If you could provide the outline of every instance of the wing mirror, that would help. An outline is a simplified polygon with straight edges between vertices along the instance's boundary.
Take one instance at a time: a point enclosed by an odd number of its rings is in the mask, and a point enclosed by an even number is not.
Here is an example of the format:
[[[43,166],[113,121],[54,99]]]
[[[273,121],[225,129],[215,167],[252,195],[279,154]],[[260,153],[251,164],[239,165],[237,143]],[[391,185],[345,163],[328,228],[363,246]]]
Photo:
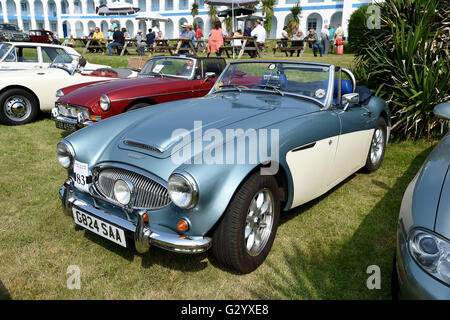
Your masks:
[[[345,104],[344,109],[345,112],[348,108],[350,104],[358,104],[359,102],[359,93],[350,93],[348,94],[344,94],[342,97],[342,103]]]
[[[205,79],[215,78],[216,76],[215,72],[206,72],[205,75]]]
[[[450,104],[449,102],[445,102],[445,103],[438,104],[434,109],[433,111],[436,116],[445,120],[450,120]]]

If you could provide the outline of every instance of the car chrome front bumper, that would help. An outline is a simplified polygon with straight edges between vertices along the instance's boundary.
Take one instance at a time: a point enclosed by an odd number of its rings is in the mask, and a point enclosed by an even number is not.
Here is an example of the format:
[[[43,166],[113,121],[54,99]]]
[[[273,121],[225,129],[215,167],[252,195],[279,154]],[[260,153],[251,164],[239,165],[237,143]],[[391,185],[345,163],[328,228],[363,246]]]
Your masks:
[[[94,207],[76,196],[73,180],[69,178],[60,189],[59,193],[62,203],[63,210],[66,215],[72,216],[72,208],[76,207],[98,218],[114,225],[127,231],[133,235],[136,250],[140,253],[148,252],[151,245],[174,252],[181,253],[201,253],[207,251],[211,246],[211,238],[200,236],[185,236],[174,233],[163,232],[159,231],[151,230],[149,224],[144,221],[143,216],[146,212],[144,209],[136,213],[137,221],[136,225],[132,222],[121,218]]]
[[[51,110],[52,117],[55,121],[56,126],[57,128],[69,131],[75,131],[84,127],[87,126],[91,125],[96,122],[91,120],[87,120],[83,118],[81,113],[79,113],[77,119],[73,118],[66,117],[60,114],[60,113],[56,107]]]

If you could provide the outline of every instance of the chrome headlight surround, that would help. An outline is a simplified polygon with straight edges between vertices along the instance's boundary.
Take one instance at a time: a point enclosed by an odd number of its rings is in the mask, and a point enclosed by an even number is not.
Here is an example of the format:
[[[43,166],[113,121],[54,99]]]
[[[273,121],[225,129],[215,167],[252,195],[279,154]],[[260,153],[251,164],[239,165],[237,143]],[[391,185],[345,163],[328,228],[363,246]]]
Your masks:
[[[104,95],[101,95],[99,100],[99,104],[102,110],[107,111],[110,109],[111,100],[110,99],[107,94],[102,94]]]
[[[198,186],[195,180],[192,176],[185,172],[173,172],[168,180],[167,187],[169,196],[173,203],[177,206],[184,209],[191,209],[197,204],[198,200]]]
[[[418,265],[425,271],[433,277],[450,286],[450,242],[442,237],[426,229],[413,229],[409,236],[408,245],[410,254]]]
[[[70,143],[64,140],[61,140],[57,145],[57,156],[60,163],[64,168],[69,169],[73,164],[75,157],[75,153],[74,149]]]
[[[117,180],[116,180],[113,188],[114,196],[116,199],[120,204],[125,206],[130,205],[134,202],[135,193],[134,191],[134,187],[130,180],[129,180],[125,178],[121,178]]]
[[[57,99],[64,96],[64,92],[60,89],[59,88],[56,92],[56,97]]]

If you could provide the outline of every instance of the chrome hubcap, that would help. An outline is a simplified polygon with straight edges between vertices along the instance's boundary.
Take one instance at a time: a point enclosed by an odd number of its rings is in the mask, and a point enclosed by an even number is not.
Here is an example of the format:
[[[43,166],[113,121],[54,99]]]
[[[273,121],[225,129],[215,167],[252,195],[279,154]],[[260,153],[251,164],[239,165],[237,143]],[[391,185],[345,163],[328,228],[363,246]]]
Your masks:
[[[25,119],[30,115],[31,111],[31,105],[30,101],[26,98],[22,96],[11,96],[5,101],[4,106],[5,113],[8,118],[15,121]]]
[[[371,161],[374,165],[375,164],[379,162],[383,153],[384,145],[384,136],[382,130],[379,128],[377,128],[373,136],[372,140],[370,158],[371,156]]]
[[[257,192],[250,203],[245,223],[246,223],[244,231],[244,240],[247,251],[250,255],[255,256],[261,253],[265,246],[270,236],[272,230],[273,220],[274,203],[273,196],[270,190],[265,188]]]

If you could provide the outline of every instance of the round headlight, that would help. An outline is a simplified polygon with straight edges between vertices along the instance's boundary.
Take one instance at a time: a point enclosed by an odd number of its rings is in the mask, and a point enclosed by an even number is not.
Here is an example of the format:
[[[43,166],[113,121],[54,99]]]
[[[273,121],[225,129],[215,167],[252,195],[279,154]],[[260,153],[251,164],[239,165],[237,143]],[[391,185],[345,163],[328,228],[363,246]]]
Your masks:
[[[64,92],[60,89],[56,91],[56,98],[59,98],[64,96]]]
[[[169,177],[168,184],[168,193],[173,203],[177,206],[185,209],[189,209],[195,206],[197,202],[198,194],[198,187],[195,181],[191,176],[174,173]]]
[[[127,205],[130,203],[132,196],[133,190],[133,186],[131,182],[125,179],[120,179],[115,182],[113,192],[114,190],[114,195],[116,199],[119,203],[123,205]]]
[[[63,141],[59,142],[57,146],[57,156],[60,163],[64,168],[68,169],[73,163],[75,157],[75,153],[73,148],[70,143],[67,142],[63,140]]]
[[[105,94],[103,94],[100,98],[99,103],[101,108],[105,111],[109,110],[111,101],[110,101],[109,97]]]

